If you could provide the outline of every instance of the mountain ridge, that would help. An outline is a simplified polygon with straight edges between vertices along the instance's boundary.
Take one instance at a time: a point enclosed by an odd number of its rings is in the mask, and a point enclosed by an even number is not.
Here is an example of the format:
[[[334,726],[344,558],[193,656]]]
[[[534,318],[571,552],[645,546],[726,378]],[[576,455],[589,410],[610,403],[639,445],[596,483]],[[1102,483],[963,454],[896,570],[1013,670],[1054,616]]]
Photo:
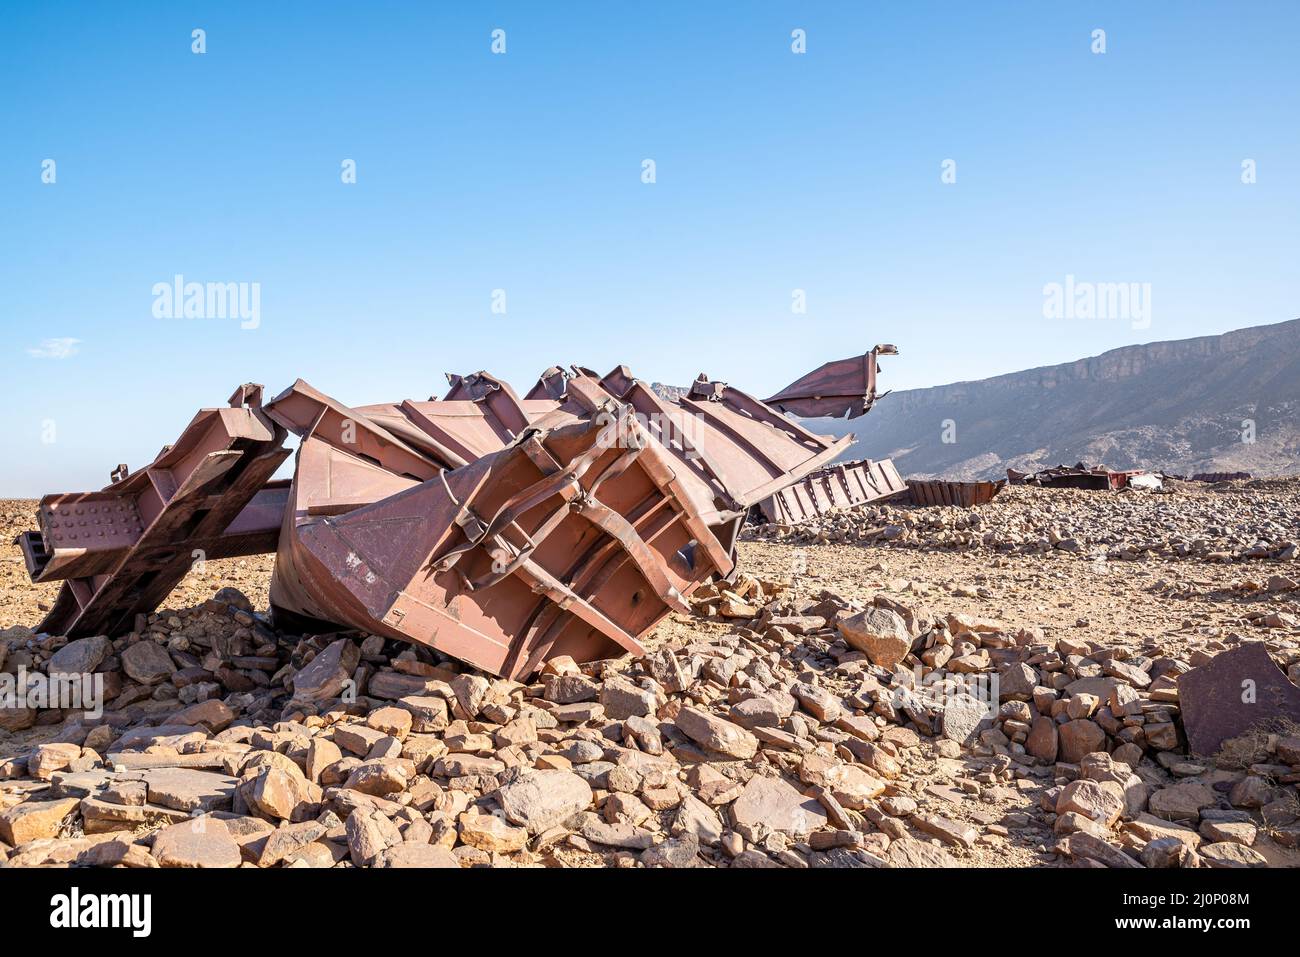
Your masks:
[[[867,416],[853,420],[807,419],[802,422],[817,434],[856,435],[858,440],[842,458],[892,458],[903,475],[968,480],[1001,477],[1007,468],[1030,471],[1058,464],[1101,463],[1117,469],[1152,468],[1180,474],[1245,470],[1261,477],[1300,473],[1300,318],[1273,324],[1247,327],[1220,334],[1123,346],[1094,356],[990,377],[889,393]],[[654,389],[664,395],[684,390],[655,382]]]

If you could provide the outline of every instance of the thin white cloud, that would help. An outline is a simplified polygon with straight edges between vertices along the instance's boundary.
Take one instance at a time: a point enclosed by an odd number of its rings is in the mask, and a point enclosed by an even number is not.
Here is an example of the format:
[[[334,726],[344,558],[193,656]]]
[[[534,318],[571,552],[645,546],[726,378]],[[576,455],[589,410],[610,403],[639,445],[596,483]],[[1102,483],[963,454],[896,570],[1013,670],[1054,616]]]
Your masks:
[[[45,338],[38,347],[27,349],[28,354],[33,357],[43,359],[65,359],[75,354],[81,340],[71,337]]]

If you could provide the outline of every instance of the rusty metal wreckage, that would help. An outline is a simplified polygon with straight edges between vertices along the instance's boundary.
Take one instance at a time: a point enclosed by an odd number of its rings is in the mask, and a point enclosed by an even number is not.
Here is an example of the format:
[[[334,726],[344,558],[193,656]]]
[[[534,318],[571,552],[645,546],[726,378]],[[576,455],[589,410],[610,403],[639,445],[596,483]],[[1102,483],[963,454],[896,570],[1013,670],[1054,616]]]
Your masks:
[[[498,676],[524,678],[556,654],[584,661],[644,650],[638,640],[703,582],[733,575],[738,533],[750,510],[793,488],[789,500],[809,510],[885,497],[905,488],[888,461],[827,468],[854,440],[815,435],[789,416],[860,416],[876,402],[877,357],[898,352],[883,344],[861,357],[829,362],[764,401],[701,374],[685,395],[667,401],[621,366],[603,377],[585,368],[549,368],[523,397],[488,372],[449,377],[445,398],[349,408],[301,380],[265,404],[261,385],[241,385],[224,409],[204,409],[150,465],[133,472],[120,465],[102,491],[47,495],[38,506],[39,529],[17,537],[33,582],[64,581],[40,631],[73,637],[124,633],[161,603],[199,557],[213,559],[276,552],[270,597],[273,619],[288,631],[317,634],[347,628],[421,644]],[[293,479],[272,480],[290,451],[283,446],[290,431],[301,437]]]

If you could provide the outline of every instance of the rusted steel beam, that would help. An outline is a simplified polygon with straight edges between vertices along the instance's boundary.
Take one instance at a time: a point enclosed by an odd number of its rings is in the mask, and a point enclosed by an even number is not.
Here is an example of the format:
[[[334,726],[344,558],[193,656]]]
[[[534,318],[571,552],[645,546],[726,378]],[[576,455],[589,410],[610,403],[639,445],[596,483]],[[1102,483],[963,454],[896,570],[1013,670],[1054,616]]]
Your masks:
[[[187,573],[196,558],[217,558],[263,548],[271,540],[267,526],[275,513],[275,498],[287,499],[287,489],[266,489],[268,481],[289,453],[282,446],[287,433],[261,413],[261,386],[242,385],[231,398],[229,408],[200,410],[173,445],[166,447],[149,466],[123,476],[99,492],[58,494],[44,497],[38,507],[39,532],[18,537],[32,578],[38,581],[65,580],[52,610],[39,625],[41,631],[76,637],[116,633],[129,629],[137,613],[152,611]],[[241,512],[253,508],[240,522]]]
[[[186,543],[192,550],[202,549],[205,559],[216,559],[272,553],[276,550],[289,493],[289,480],[279,480],[266,483],[241,510],[235,518],[218,537],[205,539],[190,538]],[[88,542],[76,565],[66,563],[52,568],[48,565],[51,557],[40,531],[28,531],[20,534],[15,541],[23,555],[29,576],[34,583],[77,577],[78,565],[82,570],[98,568],[106,570],[115,567],[128,552],[132,543],[126,540],[127,536],[109,535]]]

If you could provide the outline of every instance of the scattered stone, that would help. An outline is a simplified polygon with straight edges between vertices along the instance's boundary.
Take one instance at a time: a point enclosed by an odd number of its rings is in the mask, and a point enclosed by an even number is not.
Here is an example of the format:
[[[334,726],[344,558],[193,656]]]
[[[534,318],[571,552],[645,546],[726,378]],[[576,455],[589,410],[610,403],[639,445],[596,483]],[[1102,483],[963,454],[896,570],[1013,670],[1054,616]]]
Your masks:
[[[95,636],[73,640],[55,652],[49,661],[47,672],[51,674],[63,674],[80,675],[93,673],[112,651],[112,644],[106,636]]]
[[[74,798],[44,801],[29,801],[14,806],[0,813],[0,840],[11,846],[17,846],[33,840],[58,836],[66,820],[78,807],[80,802]]]
[[[1122,786],[1110,781],[1077,780],[1067,784],[1062,790],[1055,807],[1056,814],[1064,814],[1071,811],[1079,813],[1091,820],[1107,827],[1113,826],[1124,812],[1125,804]]]
[[[174,824],[159,830],[154,837],[151,853],[160,866],[191,868],[237,868],[242,861],[240,848],[222,820],[205,815],[183,823]]]
[[[1151,794],[1148,805],[1151,814],[1158,818],[1176,822],[1198,822],[1202,809],[1217,804],[1217,798],[1211,789],[1199,783],[1191,781],[1185,781],[1178,784],[1158,790]]]
[[[506,817],[511,823],[522,826],[531,834],[539,834],[568,820],[591,805],[594,796],[590,784],[573,772],[562,770],[542,770],[525,774],[499,789],[498,797]]]
[[[314,703],[338,697],[342,692],[346,682],[350,681],[360,659],[360,651],[357,645],[349,639],[344,638],[335,641],[322,650],[306,665],[294,674],[292,680],[293,699],[301,702]]]
[[[943,710],[941,729],[942,736],[963,746],[972,745],[976,740],[979,732],[992,725],[992,719],[989,715],[989,705],[965,693],[949,699]]]
[[[865,653],[872,663],[888,670],[900,663],[911,650],[912,638],[902,617],[892,610],[875,607],[871,607],[859,613],[839,620],[836,624],[841,635],[849,646]]]
[[[460,815],[457,820],[460,838],[466,844],[484,851],[499,853],[508,853],[521,850],[527,845],[528,833],[527,828],[511,826],[502,816],[471,811]]]
[[[1202,845],[1198,852],[1200,857],[1209,868],[1259,868],[1268,866],[1268,861],[1264,856],[1248,847],[1236,842],[1222,842]]]
[[[745,759],[753,757],[758,749],[758,740],[752,733],[738,725],[694,707],[684,707],[678,714],[675,721],[676,727],[693,740],[711,750],[737,758]]]
[[[437,845],[410,843],[403,843],[384,849],[373,859],[377,868],[414,868],[418,869],[439,868],[461,868],[460,860],[449,849]]]
[[[1075,719],[1067,722],[1059,727],[1059,759],[1069,763],[1077,763],[1086,755],[1093,752],[1105,750],[1106,733],[1096,722],[1085,719]]]
[[[162,646],[148,640],[141,640],[127,647],[120,655],[123,669],[131,678],[145,685],[154,685],[167,678],[177,670],[170,656]]]

